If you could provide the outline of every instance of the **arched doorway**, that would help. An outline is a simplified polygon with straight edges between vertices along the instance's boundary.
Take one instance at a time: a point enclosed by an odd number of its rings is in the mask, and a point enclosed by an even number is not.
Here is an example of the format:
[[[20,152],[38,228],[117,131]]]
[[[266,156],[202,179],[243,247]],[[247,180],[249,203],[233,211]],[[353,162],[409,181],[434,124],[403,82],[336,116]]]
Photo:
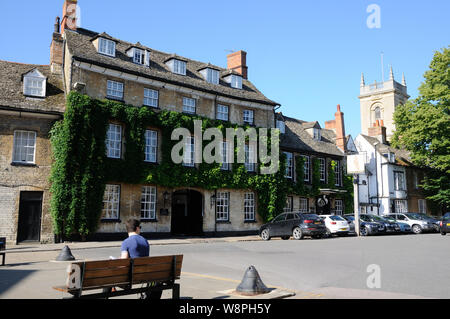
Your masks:
[[[180,190],[173,193],[172,204],[171,233],[175,235],[201,235],[203,232],[203,196],[199,191],[185,189],[187,190]]]

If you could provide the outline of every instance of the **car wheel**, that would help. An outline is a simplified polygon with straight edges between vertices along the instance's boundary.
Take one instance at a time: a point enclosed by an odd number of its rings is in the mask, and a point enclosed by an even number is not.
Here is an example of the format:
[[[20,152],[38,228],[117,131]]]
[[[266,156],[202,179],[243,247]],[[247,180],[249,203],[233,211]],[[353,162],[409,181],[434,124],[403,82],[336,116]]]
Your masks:
[[[299,240],[301,240],[303,237],[303,233],[301,229],[299,228],[301,227],[296,227],[293,231],[293,235],[294,239]]]
[[[261,238],[265,241],[266,241],[270,240],[271,236],[270,238],[270,233],[268,229],[264,229],[261,233]]]
[[[444,236],[447,234],[445,232],[441,232],[441,235]]]
[[[328,238],[331,238],[332,236],[332,235],[331,231],[327,228],[325,236]]]
[[[413,225],[412,229],[413,233],[418,234],[422,233],[422,228],[418,225]]]
[[[281,236],[282,240],[289,240],[290,238],[290,236],[282,236],[282,238]]]
[[[361,236],[368,236],[369,234],[368,230],[366,229],[368,228],[362,227],[360,231]]]

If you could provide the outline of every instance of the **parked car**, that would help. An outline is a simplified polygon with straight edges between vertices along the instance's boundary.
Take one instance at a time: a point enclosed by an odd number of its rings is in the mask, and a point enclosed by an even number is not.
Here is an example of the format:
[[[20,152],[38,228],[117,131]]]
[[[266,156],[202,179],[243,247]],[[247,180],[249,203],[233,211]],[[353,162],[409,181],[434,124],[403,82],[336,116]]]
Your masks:
[[[348,223],[347,220],[340,216],[336,215],[319,215],[324,221],[327,229],[327,233],[329,236],[334,234],[337,235],[347,235],[349,232],[350,228]]]
[[[447,232],[450,232],[450,211],[443,216],[441,223],[440,221],[440,233],[445,236]]]
[[[356,235],[356,233],[354,221],[354,217],[350,215],[343,215],[345,216],[341,216],[348,222],[349,226],[349,230],[348,235]]]
[[[433,229],[435,232],[439,232],[440,228],[440,220],[431,216],[427,215],[423,213],[417,213],[417,215],[418,215],[423,218],[423,219],[428,221],[432,223],[433,225]]]
[[[291,235],[297,240],[301,239],[305,236],[311,236],[314,238],[321,238],[326,235],[327,230],[324,222],[317,214],[303,214],[290,212],[281,214],[268,223],[261,226],[259,232],[260,237],[264,240],[269,240],[274,237],[280,237],[285,240],[289,239]]]
[[[409,224],[411,228],[413,233],[418,234],[425,232],[433,231],[434,228],[432,223],[426,220],[425,220],[419,215],[415,213],[393,213],[387,215],[393,218],[397,221],[404,222]]]
[[[372,221],[369,216],[365,214],[361,214],[360,217],[360,235],[362,236],[366,236],[378,234],[382,233],[385,231],[385,227],[383,223],[375,222]],[[345,217],[351,219],[354,224],[354,215],[345,215]]]
[[[400,232],[403,233],[408,233],[412,232],[410,225],[404,222],[396,221],[393,217],[388,215],[385,215],[382,217],[392,222],[396,222],[399,226],[400,228]]]
[[[400,227],[395,221],[391,221],[382,217],[375,215],[368,214],[367,216],[371,219],[372,222],[377,222],[382,223],[385,227],[384,233],[400,233]]]

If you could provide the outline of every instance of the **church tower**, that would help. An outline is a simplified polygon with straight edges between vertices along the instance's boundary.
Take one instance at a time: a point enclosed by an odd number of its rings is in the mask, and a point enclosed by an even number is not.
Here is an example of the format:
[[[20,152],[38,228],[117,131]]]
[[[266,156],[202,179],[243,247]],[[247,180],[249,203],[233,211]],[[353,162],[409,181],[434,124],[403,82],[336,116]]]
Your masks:
[[[369,129],[375,127],[386,127],[387,140],[390,141],[395,129],[393,118],[393,116],[396,106],[400,104],[404,104],[409,98],[404,73],[402,77],[402,83],[395,81],[393,71],[391,66],[389,80],[379,83],[375,82],[366,86],[363,73],[361,76],[360,93],[359,97],[360,101],[361,122],[362,130],[362,134],[369,135]]]

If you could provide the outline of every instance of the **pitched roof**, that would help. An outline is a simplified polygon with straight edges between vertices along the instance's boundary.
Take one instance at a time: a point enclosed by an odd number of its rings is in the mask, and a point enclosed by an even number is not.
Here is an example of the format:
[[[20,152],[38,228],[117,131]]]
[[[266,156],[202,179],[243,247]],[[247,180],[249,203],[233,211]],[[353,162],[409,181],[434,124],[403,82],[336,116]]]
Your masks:
[[[288,117],[283,115],[285,126],[285,133],[281,134],[280,143],[280,147],[283,148],[302,153],[318,153],[337,156],[344,156],[344,153],[336,146],[335,141],[336,137],[334,131],[326,129],[321,129],[321,140],[319,141],[313,138],[306,130],[308,128],[315,127],[310,125],[318,122],[308,122]]]
[[[0,107],[5,108],[15,108],[27,110],[49,112],[63,113],[65,109],[65,98],[61,76],[52,74],[48,65],[44,65],[24,64],[0,60]],[[33,70],[37,70],[47,78],[46,98],[35,98],[23,96],[23,76]]]
[[[243,90],[239,89],[231,88],[229,84],[224,81],[220,80],[219,85],[212,84],[207,82],[198,70],[205,66],[205,63],[189,59],[173,54],[165,53],[151,48],[143,47],[150,51],[150,67],[140,65],[133,63],[132,59],[125,53],[128,48],[135,45],[131,43],[113,38],[107,35],[111,39],[116,41],[116,57],[110,57],[105,55],[99,54],[92,43],[92,39],[102,36],[101,34],[81,28],[76,31],[67,30],[65,33],[68,49],[73,56],[75,60],[89,63],[122,71],[156,80],[187,87],[227,97],[274,106],[280,105],[279,104],[267,98],[248,80],[243,79]],[[165,62],[172,58],[175,58],[187,61],[186,70],[186,76],[175,74],[170,71]],[[215,69],[219,70],[223,73],[229,70],[216,66],[210,66]]]
[[[381,144],[379,140],[376,138],[361,134],[361,136],[365,139],[373,146],[376,144],[380,145],[375,149],[381,154],[384,154],[390,152],[395,154],[395,156],[396,164],[404,166],[413,166],[410,154],[407,150],[401,149],[397,149],[392,147],[388,144]]]

